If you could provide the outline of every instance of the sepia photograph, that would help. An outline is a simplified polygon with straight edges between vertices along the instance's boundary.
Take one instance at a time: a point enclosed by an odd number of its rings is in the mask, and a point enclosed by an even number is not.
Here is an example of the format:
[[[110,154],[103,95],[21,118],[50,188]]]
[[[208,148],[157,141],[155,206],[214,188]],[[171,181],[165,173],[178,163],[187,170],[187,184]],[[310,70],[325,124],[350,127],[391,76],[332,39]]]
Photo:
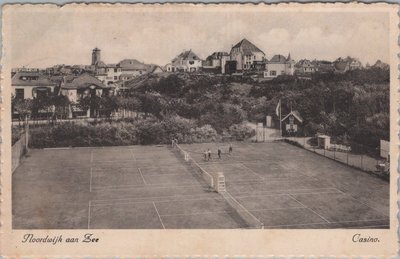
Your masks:
[[[10,95],[11,159],[12,163],[11,184],[12,230],[91,229],[233,229],[269,231],[275,229],[390,229],[390,214],[390,175],[390,140],[390,110],[391,82],[390,69],[398,65],[391,63],[390,17],[386,11],[317,11],[310,9],[301,12],[269,11],[250,12],[213,6],[184,8],[136,6],[123,9],[103,6],[98,12],[88,6],[81,9],[24,7],[10,9],[8,14],[9,44],[4,50],[9,68]],[[363,243],[362,236],[352,235],[352,239]]]

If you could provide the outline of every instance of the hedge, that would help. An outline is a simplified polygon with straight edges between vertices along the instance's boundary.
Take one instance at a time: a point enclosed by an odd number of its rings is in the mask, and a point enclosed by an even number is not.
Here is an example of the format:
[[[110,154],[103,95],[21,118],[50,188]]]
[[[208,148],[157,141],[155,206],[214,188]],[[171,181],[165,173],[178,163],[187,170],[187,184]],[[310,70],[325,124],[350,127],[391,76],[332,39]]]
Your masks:
[[[170,144],[172,139],[177,139],[179,143],[201,143],[218,141],[222,138],[211,125],[198,126],[192,121],[178,117],[174,117],[169,119],[161,121],[154,119],[149,119],[132,122],[103,122],[94,124],[86,122],[67,122],[52,126],[48,125],[30,129],[30,147],[35,148],[70,147],[97,146],[147,145],[156,144]],[[234,125],[228,129],[228,134],[235,140],[242,140],[253,135],[252,130],[242,125]]]

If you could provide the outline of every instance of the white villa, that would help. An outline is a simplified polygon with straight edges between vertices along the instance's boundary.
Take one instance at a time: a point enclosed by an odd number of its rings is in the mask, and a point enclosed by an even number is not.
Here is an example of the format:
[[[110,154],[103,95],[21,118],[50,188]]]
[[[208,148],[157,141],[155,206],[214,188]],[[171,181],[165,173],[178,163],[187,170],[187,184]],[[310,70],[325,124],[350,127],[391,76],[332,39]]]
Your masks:
[[[294,68],[295,62],[291,58],[290,53],[287,58],[282,55],[277,55],[273,56],[270,60],[266,62],[266,69],[264,72],[264,78],[275,78],[281,75],[293,75],[294,73]]]

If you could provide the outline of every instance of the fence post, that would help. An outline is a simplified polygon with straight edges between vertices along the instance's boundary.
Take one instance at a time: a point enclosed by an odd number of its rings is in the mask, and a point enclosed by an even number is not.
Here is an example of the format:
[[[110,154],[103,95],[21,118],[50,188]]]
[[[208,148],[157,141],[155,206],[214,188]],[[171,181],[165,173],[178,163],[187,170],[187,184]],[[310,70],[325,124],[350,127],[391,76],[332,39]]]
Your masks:
[[[346,155],[346,160],[347,166],[349,164],[348,160],[349,162],[349,152],[346,152],[347,156]]]
[[[25,148],[26,152],[28,151],[29,135],[29,125],[27,116],[26,115],[25,122]]]
[[[334,160],[336,160],[336,146],[334,149]]]

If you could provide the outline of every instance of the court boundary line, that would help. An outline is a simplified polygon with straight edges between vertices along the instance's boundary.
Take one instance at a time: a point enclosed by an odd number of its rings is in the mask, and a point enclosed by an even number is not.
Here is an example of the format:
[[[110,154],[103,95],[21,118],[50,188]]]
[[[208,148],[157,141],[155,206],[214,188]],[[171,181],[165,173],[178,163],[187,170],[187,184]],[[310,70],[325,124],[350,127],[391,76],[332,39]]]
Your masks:
[[[283,182],[289,180],[286,178],[276,178],[273,180],[268,180],[266,179],[261,182],[256,180],[251,180],[245,181],[247,180],[239,181],[227,181],[227,184],[232,183],[244,183],[244,184],[248,183],[248,184],[256,182],[262,183],[262,182],[266,183],[273,182]],[[302,180],[294,179],[290,182],[308,182],[315,181],[320,182],[319,180],[313,179],[308,179]],[[277,180],[278,179],[280,180]]]
[[[143,181],[144,185],[147,185],[147,182],[145,180],[143,175],[141,171],[141,168],[138,167],[137,170],[138,170]]]
[[[221,198],[200,198],[198,199],[188,199],[172,200],[168,200],[162,201],[164,200],[156,201],[152,200],[146,201],[120,202],[121,203],[114,202],[116,203],[105,203],[93,204],[91,205],[92,207],[97,206],[105,206],[120,205],[137,204],[146,203],[150,203],[154,202],[161,203],[175,202],[184,201],[189,201],[208,200],[215,200],[222,201],[225,199]]]
[[[229,216],[229,212],[225,210],[220,210],[222,211],[205,212],[195,213],[185,213],[169,214],[159,214],[163,217],[167,217],[182,216],[188,216],[199,215],[216,214],[228,214]]]
[[[319,225],[328,224],[323,222],[322,222],[320,223],[308,223],[292,224],[274,225],[268,225],[264,227],[288,227],[295,226],[312,225]],[[384,221],[387,221],[384,219],[379,219],[375,220],[365,220],[347,221],[343,221],[329,222],[328,225],[337,224],[349,223],[364,222]],[[349,228],[351,228],[350,226]]]
[[[92,192],[92,185],[93,169],[93,150],[91,150],[91,154],[90,165],[90,175],[89,188],[89,192]]]
[[[390,225],[386,224],[384,225],[369,225],[357,227],[347,227],[344,229],[368,229],[376,227],[386,227],[390,228]],[[383,228],[377,228],[380,229],[385,229]]]
[[[292,195],[298,195],[288,192],[290,193],[280,193],[262,194],[255,195],[235,196],[235,197],[239,199],[244,198],[265,197],[263,196],[275,196]],[[320,192],[315,192],[301,193],[297,193],[300,194],[334,194],[339,192],[327,191],[322,191]]]
[[[137,162],[136,156],[134,154],[132,149],[131,148],[127,148],[129,149],[132,156],[135,162],[136,160]]]
[[[183,173],[146,173],[147,176],[162,176],[166,175],[164,176],[179,175],[186,175],[186,177],[189,172],[185,172]]]
[[[94,201],[109,201],[114,200],[116,201],[121,200],[119,201],[125,200],[142,199],[160,198],[166,198],[183,197],[190,196],[199,197],[199,198],[204,195],[205,197],[205,195],[209,196],[211,194],[202,194],[198,195],[178,195],[162,196],[157,196],[145,198],[128,198],[112,199],[105,199],[91,200]]]
[[[163,229],[165,229],[165,227],[160,215],[156,206],[155,202],[154,201],[152,202],[157,214],[160,221],[162,225]]]
[[[335,189],[337,188],[330,187],[328,188],[323,188],[307,189],[309,188],[303,189],[296,189],[284,190],[288,192],[295,191],[307,191],[312,190],[310,191],[317,190],[322,190]],[[255,196],[266,195],[263,193],[280,194],[286,194],[288,193],[283,193],[279,191],[258,191],[253,195]],[[253,194],[250,192],[241,192],[237,194],[239,195],[243,195],[242,194],[246,195]]]
[[[92,189],[96,191],[111,190],[121,190],[128,189],[147,188],[171,188],[179,187],[181,188],[197,186],[197,187],[201,187],[201,185],[199,184],[178,185],[169,185],[151,184],[146,185],[148,186],[140,185],[116,185],[101,187],[93,187]]]
[[[87,229],[90,229],[90,225],[91,211],[91,202],[89,199],[88,212],[88,223],[87,221],[88,226]]]
[[[171,217],[174,216],[186,216],[195,215],[212,214],[229,214],[229,211],[223,210],[219,211],[206,212],[196,213],[187,213],[169,214],[159,214],[164,217],[165,216]],[[247,211],[273,211],[277,210],[294,209],[303,209],[306,207],[291,207],[289,208],[282,208],[268,209],[250,210]],[[239,210],[243,210],[243,211],[245,210],[241,209]]]
[[[89,191],[92,192],[92,179],[93,175],[92,177],[93,173],[92,171],[93,171],[91,166],[90,171],[90,178],[89,187]]]
[[[131,164],[132,160],[130,159],[116,159],[112,160],[101,160],[97,161],[99,164],[104,163],[114,163],[119,162],[119,163],[123,162],[128,163],[130,162]],[[151,162],[155,160],[153,159],[142,159],[138,160],[134,160],[135,162],[139,162],[139,163],[144,161],[148,161],[149,164]],[[171,161],[171,158],[159,158],[156,160],[166,160]],[[175,162],[167,163],[163,163],[167,165],[170,164],[176,164],[179,162],[177,161],[173,161]]]
[[[243,184],[249,183],[247,184],[254,183],[261,183],[278,182],[284,182],[293,181],[291,182],[298,181],[312,181],[310,180],[296,180],[299,178],[291,177],[288,177],[284,178],[274,178],[270,180],[268,178],[264,178],[260,181],[261,180],[237,180],[231,181],[233,180],[227,181],[227,184],[232,183],[245,183]],[[315,181],[314,179],[313,181]]]
[[[348,194],[346,193],[341,190],[336,188],[337,190],[347,197],[348,197],[356,201],[360,204],[365,206],[375,211],[379,214],[383,216],[388,217],[388,216],[383,213],[379,210],[373,207],[372,207],[358,199],[354,197],[352,196],[354,195]]]
[[[318,213],[309,207],[302,203],[290,194],[287,195],[299,203],[304,206],[309,210],[321,218],[328,223],[330,223],[330,221],[329,221],[324,217],[322,216]]]
[[[390,227],[390,225],[382,222],[390,220],[391,219],[381,219],[372,219],[360,220],[338,221],[327,222],[309,223],[290,224],[272,225],[264,225],[265,228],[293,227],[296,226],[320,225],[328,224],[329,225],[337,224],[352,223],[359,223],[366,222],[364,223],[373,222],[380,222],[384,223],[380,225],[370,225],[342,227],[336,227],[339,228],[348,229],[366,228],[373,227],[386,226]],[[218,211],[199,213],[189,213],[167,214],[160,214],[156,206],[155,205],[155,201],[149,201],[148,203],[152,203],[158,215],[160,221],[165,229],[161,216],[165,217],[184,216],[198,215],[209,214],[229,214],[229,212],[224,210],[225,211]],[[310,209],[307,207],[291,207],[287,208],[264,209],[258,210],[247,210],[251,212],[256,211],[268,211],[298,209]],[[90,219],[91,215],[90,210],[92,206],[91,203],[93,201],[89,201],[88,222],[88,229],[90,229]],[[124,204],[126,203],[121,203],[116,205]],[[142,203],[141,201],[137,203]],[[93,205],[96,206],[98,205]]]

